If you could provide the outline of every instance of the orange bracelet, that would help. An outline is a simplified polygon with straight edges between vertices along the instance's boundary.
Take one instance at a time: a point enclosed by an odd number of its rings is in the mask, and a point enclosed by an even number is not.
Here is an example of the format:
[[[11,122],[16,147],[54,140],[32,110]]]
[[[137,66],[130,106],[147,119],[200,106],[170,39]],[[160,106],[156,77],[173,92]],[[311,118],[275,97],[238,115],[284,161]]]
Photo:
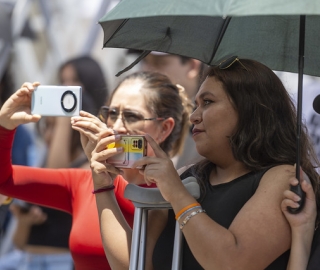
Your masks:
[[[189,209],[196,206],[200,206],[201,205],[197,202],[198,203],[194,203],[187,206],[182,209],[176,214],[175,218],[176,220],[179,219],[179,218],[181,215],[182,214]]]

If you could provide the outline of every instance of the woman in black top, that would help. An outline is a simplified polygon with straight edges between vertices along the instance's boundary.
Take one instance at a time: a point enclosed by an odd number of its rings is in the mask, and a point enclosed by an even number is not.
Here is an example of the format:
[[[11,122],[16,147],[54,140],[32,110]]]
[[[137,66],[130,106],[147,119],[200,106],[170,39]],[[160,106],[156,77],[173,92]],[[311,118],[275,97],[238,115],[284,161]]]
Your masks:
[[[164,198],[171,203],[173,210],[167,214],[149,215],[146,255],[146,269],[169,269],[170,259],[166,254],[172,254],[172,235],[174,223],[177,219],[185,238],[183,249],[183,269],[286,269],[291,241],[290,227],[280,208],[283,197],[283,192],[289,188],[289,180],[295,178],[296,142],[297,119],[295,107],[279,78],[267,67],[255,61],[233,57],[217,66],[210,68],[196,96],[196,107],[190,118],[193,125],[193,137],[197,150],[206,159],[188,169],[180,178],[192,175],[197,179],[201,188],[201,196],[198,202],[187,192],[170,160],[150,136],[146,137],[156,156],[143,158],[135,163],[135,167],[142,166],[146,184],[156,183]],[[107,191],[96,195],[101,227],[101,232],[106,254],[113,269],[128,269],[129,259],[129,246],[132,232],[120,213],[113,192]],[[110,150],[105,150],[105,145],[115,140],[111,129],[100,135],[100,140],[92,154],[91,164],[95,187],[111,185],[114,174],[122,172],[104,161],[115,153]],[[319,176],[315,169],[319,164],[303,126],[301,136],[301,166],[309,177],[319,201]]]

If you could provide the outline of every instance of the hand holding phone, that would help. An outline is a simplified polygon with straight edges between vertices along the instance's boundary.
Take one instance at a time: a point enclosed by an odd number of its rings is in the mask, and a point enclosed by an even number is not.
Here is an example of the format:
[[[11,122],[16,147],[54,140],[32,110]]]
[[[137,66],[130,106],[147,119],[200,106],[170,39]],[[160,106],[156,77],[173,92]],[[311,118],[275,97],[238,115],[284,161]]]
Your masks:
[[[137,160],[147,155],[147,142],[144,136],[142,135],[122,135],[121,140],[114,143],[108,145],[107,147],[108,149],[113,148],[123,147],[123,152],[116,155],[112,157],[107,160],[107,163],[111,164],[118,168],[132,168],[133,163]]]
[[[61,86],[45,85],[41,85],[36,88],[32,94],[31,103],[31,114],[38,114],[44,116],[66,116],[70,117],[79,115],[82,105],[82,90],[81,86]]]

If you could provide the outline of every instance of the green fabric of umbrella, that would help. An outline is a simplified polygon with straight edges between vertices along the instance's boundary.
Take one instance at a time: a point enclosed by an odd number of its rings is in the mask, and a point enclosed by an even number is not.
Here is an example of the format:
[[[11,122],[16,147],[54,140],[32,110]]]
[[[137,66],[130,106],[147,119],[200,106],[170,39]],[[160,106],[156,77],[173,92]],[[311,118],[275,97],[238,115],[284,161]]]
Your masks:
[[[320,55],[318,47],[320,43],[320,15],[320,1],[316,0],[301,1],[297,0],[271,0],[261,1],[249,0],[233,1],[213,0],[209,1],[179,0],[123,0],[99,21],[104,31],[104,47],[125,48],[172,53],[192,57],[210,65],[216,64],[225,57],[236,54],[241,58],[251,58],[261,62],[274,70],[292,72],[298,72],[299,43],[299,14],[307,14],[306,19],[304,66],[304,74],[315,76],[320,76]],[[225,35],[220,36],[225,28]],[[225,16],[235,16],[230,18]]]

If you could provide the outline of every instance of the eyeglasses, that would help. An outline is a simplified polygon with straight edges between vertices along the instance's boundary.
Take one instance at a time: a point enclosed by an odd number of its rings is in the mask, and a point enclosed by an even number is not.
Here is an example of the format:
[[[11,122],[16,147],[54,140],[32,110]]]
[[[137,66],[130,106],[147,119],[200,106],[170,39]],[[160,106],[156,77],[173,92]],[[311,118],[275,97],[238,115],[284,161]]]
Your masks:
[[[247,69],[241,62],[237,56],[233,56],[229,58],[225,60],[224,60],[218,65],[219,69],[227,69],[231,66],[237,61],[238,61],[245,70],[248,71]]]
[[[99,112],[99,116],[100,120],[107,124],[109,126],[113,126],[118,119],[121,114],[121,119],[125,127],[131,130],[139,130],[143,129],[144,125],[144,121],[161,121],[166,119],[164,118],[158,117],[146,118],[140,113],[136,111],[129,110],[123,109],[125,110],[119,111],[120,110],[114,108],[110,108],[107,106],[102,106]]]

